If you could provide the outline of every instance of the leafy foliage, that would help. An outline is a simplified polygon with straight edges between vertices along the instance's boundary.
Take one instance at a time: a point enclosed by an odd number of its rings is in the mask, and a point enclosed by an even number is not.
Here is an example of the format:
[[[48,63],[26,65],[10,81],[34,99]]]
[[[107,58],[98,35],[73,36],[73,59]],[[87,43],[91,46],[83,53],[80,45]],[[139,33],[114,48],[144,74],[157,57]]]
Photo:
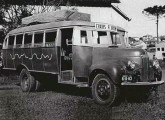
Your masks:
[[[19,4],[13,1],[0,0],[0,25],[2,25],[5,29],[4,28],[5,32],[4,31],[5,35],[9,31],[16,28],[20,26],[22,21],[22,18],[33,15],[34,14],[46,12],[50,11],[54,11],[59,8],[60,5],[62,0],[44,0],[40,1],[36,6],[35,4],[36,0],[32,1],[31,2],[27,1],[20,0]]]
[[[156,16],[158,15],[159,17],[164,14],[165,14],[165,5],[163,6],[157,6],[156,4],[156,6],[145,8],[147,9],[144,9],[143,13],[147,15],[151,15]]]
[[[25,17],[32,15],[32,11],[30,10],[28,10],[27,5],[20,5],[22,6],[7,4],[4,2],[4,4],[1,4],[0,7],[1,8],[0,11],[0,21],[1,25],[5,28],[6,32],[5,30],[6,34],[8,31],[17,27],[21,24],[21,20],[24,16]]]
[[[157,31],[157,42],[159,42],[158,36],[159,38],[158,31],[158,26],[159,20],[165,13],[165,5],[163,6],[156,6],[158,5],[155,6],[146,8],[141,12],[144,14],[148,16],[152,16],[156,17]]]

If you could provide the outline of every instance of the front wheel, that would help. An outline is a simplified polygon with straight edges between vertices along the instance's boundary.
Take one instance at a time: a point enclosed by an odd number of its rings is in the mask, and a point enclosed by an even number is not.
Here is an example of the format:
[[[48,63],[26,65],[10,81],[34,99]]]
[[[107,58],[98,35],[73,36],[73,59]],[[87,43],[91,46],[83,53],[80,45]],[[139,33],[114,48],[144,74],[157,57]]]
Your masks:
[[[35,90],[35,81],[34,77],[30,74],[28,70],[24,69],[22,69],[22,70],[19,77],[20,81],[20,85],[23,92],[30,92]]]
[[[92,95],[95,101],[100,104],[105,105],[109,105],[109,106],[113,104],[116,100],[119,93],[119,90],[116,85],[114,85],[107,75],[103,74],[100,74],[96,75],[93,81],[92,86]]]

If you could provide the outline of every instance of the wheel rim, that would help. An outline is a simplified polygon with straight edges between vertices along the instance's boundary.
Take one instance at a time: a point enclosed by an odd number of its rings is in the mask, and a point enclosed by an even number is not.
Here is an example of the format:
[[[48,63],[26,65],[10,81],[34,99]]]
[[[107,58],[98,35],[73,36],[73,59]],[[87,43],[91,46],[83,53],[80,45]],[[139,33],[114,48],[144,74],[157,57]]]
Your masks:
[[[96,89],[99,99],[100,99],[104,101],[108,100],[110,96],[110,83],[105,79],[101,79],[98,83],[96,87]]]
[[[28,89],[29,87],[29,80],[27,75],[25,74],[22,78],[22,85],[24,89]]]

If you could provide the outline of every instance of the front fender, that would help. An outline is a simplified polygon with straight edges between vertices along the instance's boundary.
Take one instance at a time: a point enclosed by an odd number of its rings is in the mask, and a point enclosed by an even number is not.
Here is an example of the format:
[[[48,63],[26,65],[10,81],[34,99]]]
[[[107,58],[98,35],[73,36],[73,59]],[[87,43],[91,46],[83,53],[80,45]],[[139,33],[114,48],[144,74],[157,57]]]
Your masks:
[[[110,63],[112,64],[108,63],[110,64],[106,63],[108,64],[98,64],[92,65],[90,68],[90,72],[89,70],[90,74],[95,70],[102,70],[108,74],[111,79],[113,83],[118,84],[122,83],[121,82],[121,77],[123,70],[122,72],[122,68],[123,66],[118,64],[114,64]]]

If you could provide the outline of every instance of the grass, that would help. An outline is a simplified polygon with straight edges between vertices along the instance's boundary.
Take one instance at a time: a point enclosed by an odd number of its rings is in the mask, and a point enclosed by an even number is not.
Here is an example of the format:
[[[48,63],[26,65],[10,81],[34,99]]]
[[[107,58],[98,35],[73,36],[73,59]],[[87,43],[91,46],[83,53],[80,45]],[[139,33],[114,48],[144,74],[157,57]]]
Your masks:
[[[86,89],[70,87],[71,86],[63,88],[65,86],[61,86],[60,90],[54,91],[50,91],[30,93],[23,93],[19,88],[19,86],[14,85],[14,81],[10,78],[4,78],[0,80],[0,115],[2,120],[47,120],[45,119],[52,120],[112,120],[110,119],[117,120],[165,120],[165,84],[159,87],[158,91],[160,96],[154,98],[147,102],[128,102],[127,100],[123,100],[120,105],[112,107],[108,107],[95,104],[88,93],[86,93],[90,90]]]

